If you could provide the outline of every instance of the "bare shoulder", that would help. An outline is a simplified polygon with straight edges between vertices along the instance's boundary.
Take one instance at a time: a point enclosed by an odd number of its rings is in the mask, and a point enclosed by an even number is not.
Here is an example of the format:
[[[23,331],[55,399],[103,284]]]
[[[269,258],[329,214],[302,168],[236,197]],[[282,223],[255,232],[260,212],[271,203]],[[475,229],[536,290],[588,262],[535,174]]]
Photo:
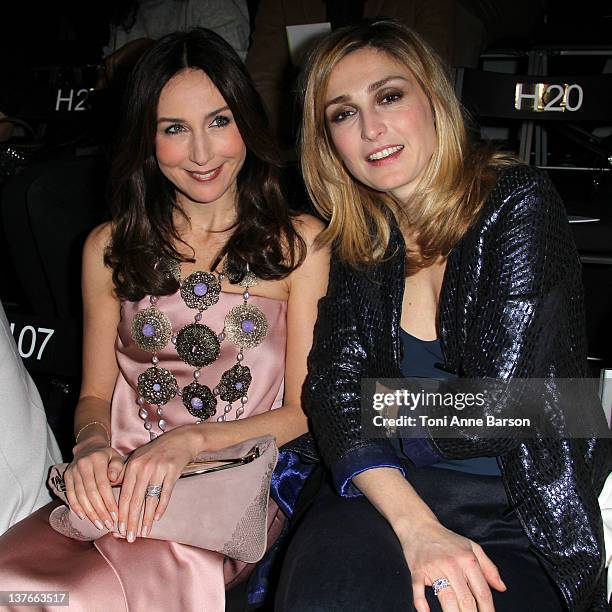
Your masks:
[[[110,222],[106,222],[95,227],[88,235],[84,245],[84,255],[86,256],[103,257],[104,253],[109,245],[111,240],[112,227]]]
[[[299,286],[300,291],[306,291],[312,294],[313,298],[317,299],[325,294],[329,272],[330,250],[328,246],[319,246],[316,240],[319,235],[325,228],[325,224],[314,216],[307,214],[301,214],[293,219],[294,228],[304,241],[306,248],[305,258],[300,266],[294,270],[288,278],[293,289]]]
[[[94,228],[88,236],[85,242],[83,250],[83,287],[85,291],[89,286],[99,290],[104,288],[111,294],[113,287],[112,278],[112,270],[104,263],[104,257],[106,250],[110,243],[111,239],[112,226],[110,222],[106,222]]]
[[[295,230],[302,238],[305,242],[308,248],[309,248],[318,236],[325,228],[325,224],[319,219],[309,214],[304,214],[298,215],[292,219],[293,225]]]

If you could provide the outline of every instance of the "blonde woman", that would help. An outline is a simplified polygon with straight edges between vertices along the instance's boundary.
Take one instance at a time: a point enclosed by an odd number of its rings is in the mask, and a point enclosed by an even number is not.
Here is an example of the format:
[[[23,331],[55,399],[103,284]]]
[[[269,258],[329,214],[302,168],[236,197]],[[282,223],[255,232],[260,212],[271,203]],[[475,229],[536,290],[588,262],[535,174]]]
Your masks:
[[[458,429],[454,439],[432,438],[400,442],[369,437],[362,424],[360,380],[366,378],[413,376],[436,378],[547,378],[554,390],[558,379],[587,375],[579,263],[560,198],[545,175],[504,155],[469,145],[459,104],[437,56],[417,35],[395,21],[379,21],[336,31],[322,42],[312,57],[305,77],[302,134],[302,164],[306,185],[319,212],[330,222],[320,241],[336,246],[327,295],[321,302],[303,401],[333,485],[312,486],[285,562],[276,602],[278,610],[307,611],[374,610],[515,611],[604,610],[602,525],[597,509],[597,493],[611,465],[609,440],[486,439]]]

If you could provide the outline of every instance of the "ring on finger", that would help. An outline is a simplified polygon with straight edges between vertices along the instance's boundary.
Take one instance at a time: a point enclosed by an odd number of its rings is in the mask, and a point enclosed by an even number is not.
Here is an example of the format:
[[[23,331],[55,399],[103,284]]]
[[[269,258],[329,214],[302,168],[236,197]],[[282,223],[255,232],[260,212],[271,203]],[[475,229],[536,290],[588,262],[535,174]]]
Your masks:
[[[431,585],[434,591],[434,596],[438,596],[440,591],[447,587],[451,587],[451,584],[449,580],[445,578],[440,578],[433,581]]]
[[[152,497],[159,498],[161,494],[162,489],[162,485],[150,485],[146,487],[146,492],[145,496],[148,497]]]

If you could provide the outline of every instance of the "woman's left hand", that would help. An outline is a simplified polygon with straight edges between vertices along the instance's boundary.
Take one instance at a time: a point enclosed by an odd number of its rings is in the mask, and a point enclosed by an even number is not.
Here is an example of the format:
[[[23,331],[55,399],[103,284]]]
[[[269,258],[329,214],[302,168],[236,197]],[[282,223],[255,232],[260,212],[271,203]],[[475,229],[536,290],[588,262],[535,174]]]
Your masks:
[[[134,451],[125,465],[122,473],[119,478],[122,482],[119,504],[119,531],[129,542],[133,542],[137,536],[146,537],[150,532],[153,520],[159,520],[166,509],[175,484],[185,466],[197,456],[201,449],[197,448],[199,437],[192,427],[185,426],[173,429]],[[147,488],[152,486],[161,486],[161,494],[157,496],[147,495]],[[139,519],[144,505],[144,515],[141,529],[138,533]]]

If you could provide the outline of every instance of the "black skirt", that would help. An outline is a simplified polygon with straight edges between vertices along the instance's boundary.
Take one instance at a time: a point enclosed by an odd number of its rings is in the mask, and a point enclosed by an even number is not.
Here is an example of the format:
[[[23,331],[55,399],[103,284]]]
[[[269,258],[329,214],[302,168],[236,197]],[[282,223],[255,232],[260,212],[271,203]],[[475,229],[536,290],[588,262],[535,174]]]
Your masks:
[[[318,468],[307,483],[296,509],[294,528],[282,569],[275,605],[277,612],[355,612],[364,611],[405,612],[413,610],[411,579],[400,544],[388,523],[366,498],[342,498],[332,489],[323,469]],[[559,612],[566,609],[561,596],[539,562],[513,510],[509,505],[501,478],[430,467],[415,468],[406,461],[407,479],[445,527],[480,544],[497,567],[508,589],[503,594],[491,589],[496,612]],[[426,595],[432,612],[441,610],[431,588],[426,588]]]

